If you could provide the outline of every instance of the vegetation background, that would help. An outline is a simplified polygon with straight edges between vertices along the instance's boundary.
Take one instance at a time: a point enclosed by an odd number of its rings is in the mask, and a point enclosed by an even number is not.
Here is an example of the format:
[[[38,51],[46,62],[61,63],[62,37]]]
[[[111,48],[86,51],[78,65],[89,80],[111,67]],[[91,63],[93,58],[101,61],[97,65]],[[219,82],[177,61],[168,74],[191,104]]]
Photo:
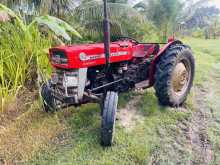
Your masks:
[[[52,46],[75,43],[88,43],[99,42],[103,41],[102,30],[102,20],[103,16],[102,1],[94,0],[17,0],[0,0],[0,109],[0,164],[220,164],[220,131],[219,108],[220,90],[218,86],[220,79],[220,11],[210,0],[146,0],[140,1],[118,0],[109,0],[109,7],[111,30],[111,40],[115,40],[119,36],[129,36],[141,41],[166,41],[169,36],[176,36],[192,47],[196,60],[196,76],[193,90],[186,104],[181,108],[174,109],[159,106],[154,95],[154,90],[148,90],[141,94],[133,91],[120,95],[120,110],[118,115],[119,121],[117,127],[116,144],[110,149],[103,149],[98,144],[100,119],[97,105],[90,104],[77,108],[72,108],[53,114],[45,114],[41,109],[41,102],[38,96],[38,90],[41,83],[47,79],[51,71],[47,56],[48,48]]]

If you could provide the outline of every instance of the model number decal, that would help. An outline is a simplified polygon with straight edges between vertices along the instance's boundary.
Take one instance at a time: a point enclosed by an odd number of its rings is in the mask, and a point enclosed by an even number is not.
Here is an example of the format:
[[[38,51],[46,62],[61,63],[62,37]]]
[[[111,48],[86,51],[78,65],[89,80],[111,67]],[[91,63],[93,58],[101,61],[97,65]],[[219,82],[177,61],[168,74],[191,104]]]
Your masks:
[[[87,54],[83,52],[79,54],[80,60],[83,61],[94,60],[98,59],[105,58],[105,54],[103,53],[104,54],[91,55],[87,55]],[[128,53],[127,51],[118,51],[120,52],[111,53],[111,55],[109,56],[113,57],[125,55],[129,54]]]

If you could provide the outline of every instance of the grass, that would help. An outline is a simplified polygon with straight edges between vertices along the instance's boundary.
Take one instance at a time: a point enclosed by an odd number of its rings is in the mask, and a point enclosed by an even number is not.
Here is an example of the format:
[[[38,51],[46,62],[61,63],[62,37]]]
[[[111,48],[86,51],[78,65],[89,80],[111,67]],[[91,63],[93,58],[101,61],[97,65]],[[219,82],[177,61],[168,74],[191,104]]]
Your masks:
[[[207,106],[206,112],[205,112],[208,117],[208,126],[207,124],[208,130],[208,136],[213,149],[213,155],[214,159],[213,164],[220,164],[220,137],[220,110],[219,112],[220,106],[220,102],[219,104],[220,96],[220,90],[219,86],[220,80],[220,49],[219,45],[220,43],[220,39],[216,40],[207,40],[195,39],[186,40],[188,44],[193,45],[194,51],[196,55],[197,68],[196,71],[196,85],[198,85],[202,86],[207,90],[209,91],[207,96],[202,96],[200,97],[205,97],[205,103]]]
[[[29,107],[29,111],[22,116],[16,119],[13,124],[4,127],[7,133],[0,132],[0,157],[8,162],[8,164],[18,161],[24,164],[39,164],[43,165],[52,164],[66,165],[71,164],[158,164],[188,164],[192,157],[192,151],[183,130],[185,121],[188,123],[194,109],[193,99],[194,93],[189,96],[187,102],[187,112],[158,105],[157,98],[155,97],[153,89],[149,89],[142,95],[132,92],[120,95],[120,108],[124,108],[129,100],[140,97],[136,108],[141,117],[135,123],[135,125],[129,132],[117,121],[115,143],[111,148],[104,149],[99,145],[100,117],[99,107],[95,104],[91,104],[85,105],[79,108],[72,108],[53,114],[47,114],[42,112],[38,101]],[[206,80],[210,81],[212,71],[217,78],[219,74],[220,47],[219,46],[220,40],[207,40],[187,38],[184,41],[191,46],[195,55],[196,61],[196,70],[195,85],[205,87],[207,86]],[[219,121],[220,113],[218,112],[219,104],[220,90],[213,90],[215,91],[211,97],[213,99],[207,98],[207,105],[213,109],[213,114],[216,119],[209,123],[210,129],[208,130],[210,141],[215,152],[216,162],[219,162],[219,155],[220,143],[219,138],[220,126]],[[216,89],[218,89],[218,85],[214,76],[212,83]]]
[[[220,49],[219,47],[220,39],[216,40],[207,40],[191,38],[186,38],[184,41],[193,48],[193,52],[195,56],[196,64],[196,68],[195,85],[201,85],[205,82],[204,81],[208,80],[209,74],[211,70],[212,70],[214,65],[218,64],[220,60]]]
[[[168,127],[174,126],[178,120],[182,120],[190,114],[171,110],[158,106],[156,98],[153,94],[153,90],[148,93],[144,94],[143,99],[140,103],[138,110],[142,111],[143,118],[143,122],[139,122],[132,130],[132,132],[128,132],[118,124],[116,128],[117,133],[115,138],[116,142],[112,148],[104,149],[100,146],[99,141],[100,120],[98,107],[95,105],[87,105],[82,107],[79,112],[76,113],[71,117],[66,120],[66,128],[69,128],[70,135],[65,141],[66,144],[61,143],[54,147],[53,146],[48,154],[48,149],[47,149],[39,153],[28,163],[37,164],[77,164],[81,162],[85,164],[144,164],[150,162],[150,156],[155,149],[161,147],[159,141],[162,135],[159,135],[161,129],[165,129]],[[148,102],[149,98],[153,101]]]

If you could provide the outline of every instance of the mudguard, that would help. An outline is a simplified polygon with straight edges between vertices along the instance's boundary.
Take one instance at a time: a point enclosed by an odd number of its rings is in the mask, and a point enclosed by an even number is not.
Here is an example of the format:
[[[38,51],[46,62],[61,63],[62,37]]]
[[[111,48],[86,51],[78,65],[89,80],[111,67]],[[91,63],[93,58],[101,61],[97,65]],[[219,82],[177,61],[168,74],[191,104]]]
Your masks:
[[[151,63],[149,73],[149,85],[152,86],[153,86],[154,82],[154,77],[156,69],[156,65],[158,61],[160,58],[170,46],[178,44],[183,44],[181,41],[177,40],[172,40],[170,41],[162,48],[160,50],[157,54],[156,57],[155,55]]]

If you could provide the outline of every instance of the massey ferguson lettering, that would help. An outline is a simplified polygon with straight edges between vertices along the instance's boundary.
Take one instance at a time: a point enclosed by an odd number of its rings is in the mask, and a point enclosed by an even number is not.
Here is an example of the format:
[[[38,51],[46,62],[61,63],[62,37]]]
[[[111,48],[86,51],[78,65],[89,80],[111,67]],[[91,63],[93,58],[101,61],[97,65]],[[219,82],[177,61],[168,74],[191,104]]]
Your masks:
[[[86,55],[86,54],[82,52],[79,56],[81,61],[95,60],[98,59],[105,58],[105,55],[104,54],[90,55]],[[111,55],[109,56],[113,57],[126,55],[129,53],[126,51],[118,51],[120,52],[111,53]]]

